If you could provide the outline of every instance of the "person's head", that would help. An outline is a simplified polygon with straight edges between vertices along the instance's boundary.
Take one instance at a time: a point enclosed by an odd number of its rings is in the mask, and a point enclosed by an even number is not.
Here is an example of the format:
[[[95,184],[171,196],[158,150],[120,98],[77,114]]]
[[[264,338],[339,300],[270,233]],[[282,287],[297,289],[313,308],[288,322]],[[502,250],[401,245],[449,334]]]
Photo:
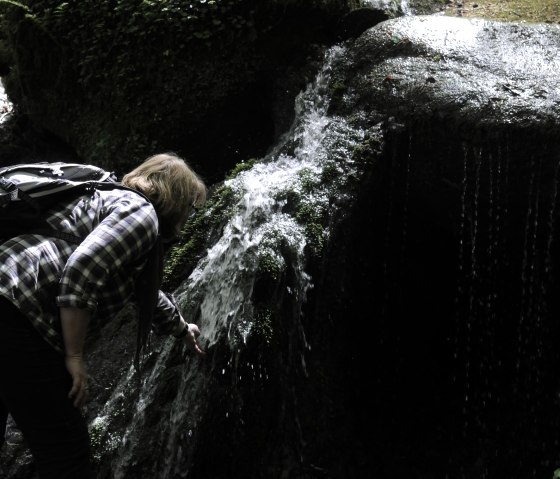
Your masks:
[[[151,200],[156,210],[160,221],[160,233],[164,240],[170,240],[177,236],[193,209],[203,205],[206,200],[207,189],[203,181],[189,166],[184,160],[173,153],[162,153],[150,157],[136,168],[124,176],[122,180],[123,185],[138,190]]]

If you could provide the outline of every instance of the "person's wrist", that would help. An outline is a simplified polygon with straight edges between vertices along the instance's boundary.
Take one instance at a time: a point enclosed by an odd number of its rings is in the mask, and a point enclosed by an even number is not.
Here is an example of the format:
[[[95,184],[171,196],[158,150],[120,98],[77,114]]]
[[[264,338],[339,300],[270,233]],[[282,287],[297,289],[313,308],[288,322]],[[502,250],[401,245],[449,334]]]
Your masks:
[[[173,334],[176,339],[180,339],[186,336],[188,332],[188,325],[185,321],[183,329],[177,334]]]

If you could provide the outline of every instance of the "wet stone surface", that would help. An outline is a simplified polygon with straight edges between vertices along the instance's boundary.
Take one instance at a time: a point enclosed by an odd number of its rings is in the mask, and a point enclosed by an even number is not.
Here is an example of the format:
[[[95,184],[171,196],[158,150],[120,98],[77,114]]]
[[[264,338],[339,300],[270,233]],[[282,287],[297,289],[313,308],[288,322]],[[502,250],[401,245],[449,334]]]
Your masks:
[[[450,116],[461,122],[494,123],[500,122],[533,123],[554,122],[560,112],[560,79],[556,73],[560,68],[560,28],[554,26],[513,24],[474,19],[464,19],[439,16],[419,16],[401,18],[385,22],[365,32],[350,51],[344,83],[348,93],[340,105],[343,110],[354,109],[358,106],[387,115],[402,117]]]

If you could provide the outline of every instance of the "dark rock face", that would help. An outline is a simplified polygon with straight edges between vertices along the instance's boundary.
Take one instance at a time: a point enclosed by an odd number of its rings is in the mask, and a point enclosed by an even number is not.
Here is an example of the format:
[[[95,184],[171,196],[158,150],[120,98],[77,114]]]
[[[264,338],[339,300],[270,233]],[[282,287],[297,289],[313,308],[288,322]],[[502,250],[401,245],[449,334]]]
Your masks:
[[[557,463],[558,398],[557,299],[558,278],[557,197],[560,154],[558,76],[560,29],[438,17],[410,17],[386,22],[370,30],[351,45],[339,71],[334,67],[332,114],[353,115],[365,129],[379,124],[384,130],[384,156],[367,173],[346,231],[340,233],[342,254],[331,254],[333,278],[347,278],[337,311],[354,326],[340,342],[351,346],[354,359],[343,375],[348,389],[356,394],[348,407],[360,405],[354,432],[370,455],[372,475],[379,477],[539,477],[549,475]],[[322,296],[317,304],[326,303],[325,310],[332,312],[332,303]],[[369,393],[362,384],[367,382],[375,392]]]
[[[289,268],[251,297],[269,303],[273,335],[268,344],[254,332],[234,352],[227,340],[217,341],[204,361],[183,356],[180,346],[157,338],[151,348],[138,402],[134,375],[119,363],[130,355],[130,319],[99,326],[93,338],[90,370],[112,372],[99,375],[98,396],[88,411],[95,435],[99,477],[284,478],[460,478],[549,477],[558,465],[559,418],[558,287],[557,181],[560,153],[558,28],[433,17],[409,17],[383,22],[340,47],[341,53],[328,69],[328,119],[343,118],[355,139],[351,155],[326,133],[314,150],[326,149],[327,161],[336,165],[334,178],[351,173],[343,191],[329,198],[323,226],[331,231],[321,256],[308,256],[305,267],[314,284],[303,303],[296,300],[296,272]],[[283,152],[298,152],[296,127]],[[200,318],[200,302],[189,310],[195,319]],[[335,181],[322,170],[325,184]]]
[[[294,95],[314,76],[322,46],[335,40],[334,28],[338,19],[353,7],[347,0],[309,2],[225,0],[221,2],[172,2],[165,11],[151,3],[120,2],[93,6],[65,4],[59,8],[58,2],[33,2],[2,5],[6,13],[2,23],[14,63],[5,80],[6,88],[13,100],[38,128],[49,131],[70,145],[83,160],[124,171],[156,150],[173,150],[189,156],[204,176],[212,182],[242,159],[263,154],[280,130],[288,126],[283,119],[293,104]]]
[[[82,159],[123,173],[154,151],[172,150],[187,156],[209,182],[220,181],[224,173],[241,160],[262,155],[292,123],[294,96],[314,78],[324,48],[343,38],[357,35],[380,21],[401,13],[396,2],[379,2],[369,7],[359,8],[360,3],[353,0],[305,1],[271,1],[224,0],[219,2],[171,2],[166,12],[148,1],[139,5],[126,1],[93,6],[45,1],[3,5],[6,14],[0,23],[0,40],[13,64],[6,67],[6,88],[21,113],[28,116],[37,129],[50,132],[64,142]]]

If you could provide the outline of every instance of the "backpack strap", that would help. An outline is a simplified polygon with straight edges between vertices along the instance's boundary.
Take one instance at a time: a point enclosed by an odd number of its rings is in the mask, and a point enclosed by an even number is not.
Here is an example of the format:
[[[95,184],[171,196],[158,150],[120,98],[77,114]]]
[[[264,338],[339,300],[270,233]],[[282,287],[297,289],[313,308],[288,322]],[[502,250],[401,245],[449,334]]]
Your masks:
[[[18,187],[12,182],[4,178],[0,177],[0,187],[8,194],[0,196],[0,207],[5,204],[9,203],[9,202],[17,200],[19,191]]]

